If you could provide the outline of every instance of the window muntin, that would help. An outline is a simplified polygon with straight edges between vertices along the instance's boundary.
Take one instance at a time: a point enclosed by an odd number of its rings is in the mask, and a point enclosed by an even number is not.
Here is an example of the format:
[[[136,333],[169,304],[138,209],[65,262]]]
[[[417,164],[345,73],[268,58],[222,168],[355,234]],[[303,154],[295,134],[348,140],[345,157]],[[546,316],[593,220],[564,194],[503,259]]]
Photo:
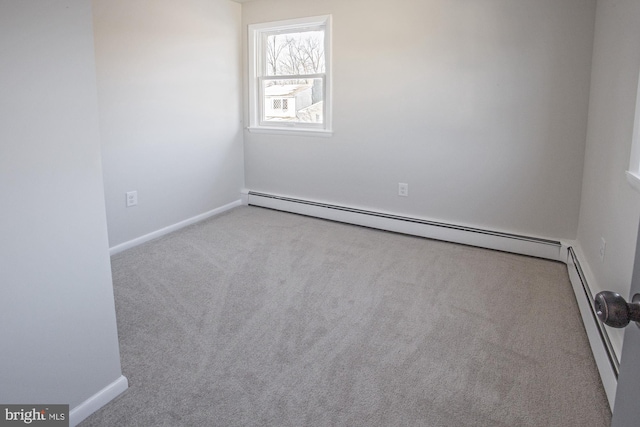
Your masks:
[[[250,100],[250,130],[270,130],[326,132],[331,131],[330,98],[330,16],[318,17],[253,25],[249,25],[250,74],[249,78]]]

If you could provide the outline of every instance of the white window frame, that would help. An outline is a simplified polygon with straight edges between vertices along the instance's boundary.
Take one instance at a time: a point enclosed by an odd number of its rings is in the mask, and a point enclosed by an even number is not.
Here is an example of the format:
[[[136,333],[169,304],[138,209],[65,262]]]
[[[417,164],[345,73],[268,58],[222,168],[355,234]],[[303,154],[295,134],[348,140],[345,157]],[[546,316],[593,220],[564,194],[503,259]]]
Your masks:
[[[628,181],[636,190],[640,191],[640,75],[639,77],[638,86],[636,99],[636,103],[634,125],[629,169],[626,174]]]
[[[249,131],[257,133],[271,133],[310,136],[323,136],[328,137],[332,135],[332,115],[331,40],[331,15],[319,16],[248,25],[248,32],[249,112]],[[262,120],[263,100],[261,83],[265,75],[263,40],[267,35],[279,32],[295,31],[297,29],[307,29],[312,27],[322,28],[324,32],[325,73],[304,76],[310,78],[323,78],[323,103],[324,111],[322,124],[293,122],[267,122]],[[286,78],[289,76],[275,76],[276,79]]]

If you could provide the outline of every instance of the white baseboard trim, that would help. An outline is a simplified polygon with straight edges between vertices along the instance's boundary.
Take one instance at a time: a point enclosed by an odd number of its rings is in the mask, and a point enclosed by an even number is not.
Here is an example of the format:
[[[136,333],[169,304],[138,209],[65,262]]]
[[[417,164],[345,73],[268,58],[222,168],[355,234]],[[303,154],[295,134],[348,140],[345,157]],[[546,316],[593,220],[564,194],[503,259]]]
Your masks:
[[[343,206],[262,193],[248,191],[248,204],[268,208],[373,228],[451,242],[554,260],[566,262],[566,250],[562,242],[553,240],[445,223],[441,222]]]
[[[193,217],[142,236],[112,247],[109,250],[111,256],[128,249],[170,233],[177,230],[201,221],[220,214],[234,208],[242,205],[242,200],[238,200],[205,213]]]
[[[612,409],[617,385],[617,371],[618,359],[611,345],[606,330],[596,318],[592,305],[593,297],[580,263],[571,243],[463,226],[348,207],[257,192],[247,191],[247,204],[262,207],[390,231],[434,239],[548,259],[565,263],[592,350],[609,403]]]
[[[122,393],[128,388],[128,381],[126,377],[120,376],[119,378],[79,405],[71,409],[69,415],[69,423],[70,427],[74,427]]]

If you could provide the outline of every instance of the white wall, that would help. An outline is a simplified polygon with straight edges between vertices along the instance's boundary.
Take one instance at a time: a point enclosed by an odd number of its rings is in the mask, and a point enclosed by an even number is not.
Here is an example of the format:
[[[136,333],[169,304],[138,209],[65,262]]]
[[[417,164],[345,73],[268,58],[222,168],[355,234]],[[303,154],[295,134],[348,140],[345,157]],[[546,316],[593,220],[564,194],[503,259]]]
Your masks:
[[[0,288],[2,303],[0,311],[0,402],[7,404],[51,403],[70,404],[72,409],[120,378],[121,374],[107,236],[99,140],[91,8],[90,0],[51,0],[35,3],[22,0],[0,0],[0,201]]]
[[[579,246],[595,280],[591,286],[594,293],[606,289],[616,291],[625,297],[629,296],[640,213],[640,194],[629,185],[624,176],[629,164],[640,62],[640,3],[636,0],[598,0],[596,19],[591,90],[582,197],[578,234]],[[620,355],[623,330],[609,329],[614,346]],[[605,262],[600,261],[599,252],[602,237],[606,240]]]
[[[239,200],[244,181],[241,121],[240,44],[240,4],[226,0],[93,0],[98,91],[109,240],[112,247]],[[138,190],[138,207],[125,208],[125,191]]]
[[[334,137],[327,139],[245,133],[246,185],[249,189],[495,229],[556,238],[575,238],[579,211],[589,89],[595,0],[483,0],[479,1],[421,0],[376,1],[366,0],[264,0],[242,4],[243,29],[247,24],[312,15],[332,14],[334,31]],[[409,198],[397,197],[397,182],[409,182]]]

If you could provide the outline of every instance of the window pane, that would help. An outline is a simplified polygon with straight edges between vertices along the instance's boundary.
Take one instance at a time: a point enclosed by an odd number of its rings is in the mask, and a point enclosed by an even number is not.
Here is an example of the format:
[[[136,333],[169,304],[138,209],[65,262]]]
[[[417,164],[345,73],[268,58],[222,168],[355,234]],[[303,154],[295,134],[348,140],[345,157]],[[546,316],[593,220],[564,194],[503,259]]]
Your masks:
[[[308,74],[317,74],[325,72],[324,39],[324,31],[303,31],[293,33],[277,34],[267,35],[265,43],[266,56],[265,67],[265,75],[270,76]]]
[[[262,81],[263,89],[263,102],[264,108],[262,120],[268,122],[316,123],[321,125],[324,120],[324,94],[322,77],[313,79],[299,79],[295,80],[283,79]]]

